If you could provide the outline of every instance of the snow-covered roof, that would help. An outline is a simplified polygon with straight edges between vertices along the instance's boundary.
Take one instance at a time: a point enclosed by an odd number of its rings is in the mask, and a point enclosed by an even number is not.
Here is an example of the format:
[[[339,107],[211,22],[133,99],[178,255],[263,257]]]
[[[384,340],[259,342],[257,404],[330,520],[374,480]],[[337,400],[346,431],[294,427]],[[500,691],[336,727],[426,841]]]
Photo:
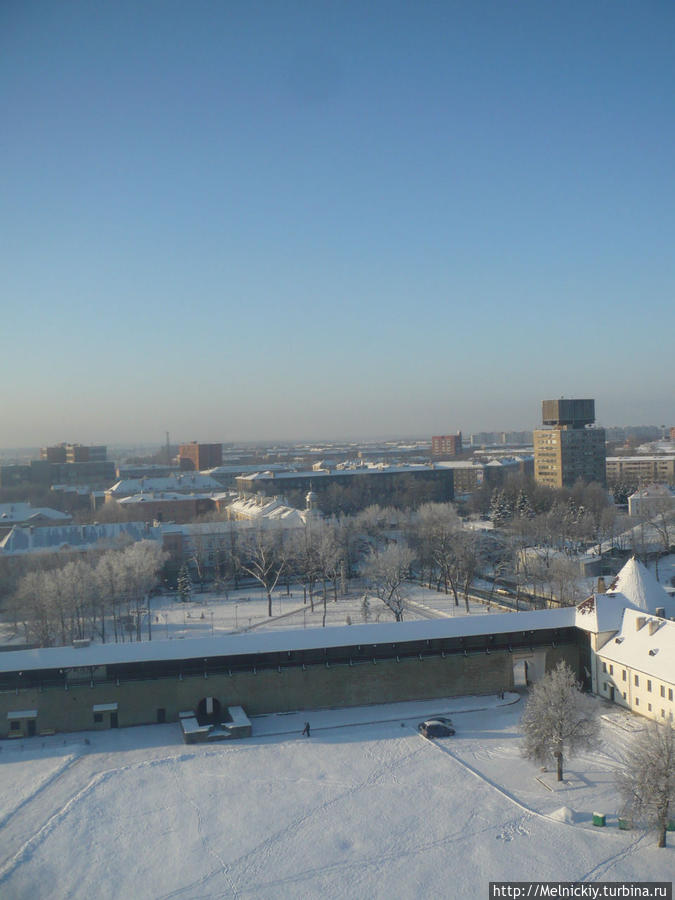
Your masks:
[[[129,643],[116,643],[77,648],[67,647],[24,650],[0,654],[0,672],[82,667],[150,661],[206,658],[304,650],[319,648],[385,644],[466,636],[533,631],[555,628],[572,628],[575,623],[575,608],[570,608],[467,616],[424,621],[334,627],[322,629],[294,629],[176,640],[159,640]]]
[[[5,525],[11,525],[43,519],[50,519],[55,521],[67,522],[71,520],[71,516],[58,510],[47,507],[34,508],[29,502],[17,502],[11,503],[0,504],[0,526]]]
[[[16,526],[0,542],[0,555],[16,555],[24,553],[53,552],[64,549],[75,550],[85,550],[103,541],[112,541],[121,535],[127,535],[134,541],[146,539],[161,540],[161,531],[142,522],[119,523],[80,525],[48,526],[32,529]]]
[[[660,498],[671,499],[675,498],[675,491],[667,485],[663,484],[651,484],[636,491],[630,495],[629,499],[649,499],[653,498],[660,499]]]
[[[136,479],[122,479],[115,484],[106,492],[114,498],[134,495],[143,492],[172,492],[187,493],[199,491],[221,490],[221,484],[210,476],[198,473],[188,472],[161,477],[148,477]]]
[[[649,570],[635,557],[631,557],[619,572],[606,593],[611,594],[622,594],[634,607],[647,612],[654,613],[659,606],[664,608],[668,617],[675,616],[675,603]]]
[[[143,492],[135,495],[123,497],[118,501],[120,505],[132,505],[147,502],[174,502],[178,501],[182,502],[186,501],[202,499],[213,499],[212,494],[198,493],[180,493],[172,491],[160,492]]]
[[[577,606],[575,621],[576,626],[583,630],[594,634],[619,631],[626,607],[637,609],[621,594],[597,593],[592,595]]]
[[[625,609],[620,632],[598,651],[598,656],[602,659],[636,670],[671,684],[675,684],[675,622],[647,615],[639,610]]]

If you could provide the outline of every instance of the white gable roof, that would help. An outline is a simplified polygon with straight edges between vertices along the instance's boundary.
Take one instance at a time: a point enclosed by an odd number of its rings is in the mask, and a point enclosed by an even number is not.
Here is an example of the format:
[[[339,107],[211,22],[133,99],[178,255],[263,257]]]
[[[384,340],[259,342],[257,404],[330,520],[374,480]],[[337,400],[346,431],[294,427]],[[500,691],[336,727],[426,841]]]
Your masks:
[[[667,617],[675,616],[675,603],[651,573],[636,557],[632,557],[622,568],[609,588],[607,593],[611,595],[622,594],[634,607],[653,614],[657,608],[663,607]]]
[[[647,615],[641,611],[627,608],[624,614],[621,631],[597,653],[600,658],[638,671],[670,684],[675,684],[675,622]]]

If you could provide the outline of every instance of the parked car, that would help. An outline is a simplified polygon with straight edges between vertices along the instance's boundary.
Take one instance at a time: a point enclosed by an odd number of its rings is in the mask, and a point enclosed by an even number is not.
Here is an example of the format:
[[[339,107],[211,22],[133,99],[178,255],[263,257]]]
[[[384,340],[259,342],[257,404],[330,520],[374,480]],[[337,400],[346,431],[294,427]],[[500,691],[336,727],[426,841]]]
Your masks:
[[[421,735],[428,738],[447,737],[455,734],[455,730],[450,719],[441,717],[427,720],[418,724],[418,730]]]

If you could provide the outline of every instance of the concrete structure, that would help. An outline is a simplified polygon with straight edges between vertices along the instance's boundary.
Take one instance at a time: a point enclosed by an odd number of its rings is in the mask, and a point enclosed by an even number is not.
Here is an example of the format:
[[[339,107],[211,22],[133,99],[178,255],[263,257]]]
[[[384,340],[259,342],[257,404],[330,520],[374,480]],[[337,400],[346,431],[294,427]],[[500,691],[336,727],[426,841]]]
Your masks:
[[[675,491],[666,485],[660,484],[652,484],[640,489],[628,497],[628,515],[643,518],[648,518],[672,512],[675,508]]]
[[[104,445],[85,445],[77,443],[62,443],[60,444],[41,448],[40,459],[45,460],[51,463],[68,463],[101,462],[107,460],[107,447]]]
[[[147,521],[171,522],[184,523],[189,522],[207,513],[214,511],[216,507],[214,498],[210,495],[204,494],[183,494],[175,492],[144,492],[132,496],[128,496],[117,501],[122,508],[130,512],[131,516],[135,519]]]
[[[604,429],[586,427],[594,421],[594,400],[584,399],[542,401],[542,422],[553,427],[549,429],[538,429],[534,431],[534,451],[535,457],[534,474],[536,482],[555,488],[572,487],[577,480],[606,484],[605,461],[606,454]]]
[[[181,469],[200,471],[217,467],[222,464],[222,444],[218,443],[206,444],[193,441],[187,444],[180,445],[179,450],[179,461]]]
[[[453,470],[432,464],[427,465],[375,466],[362,465],[358,467],[316,471],[280,472],[265,471],[246,476],[241,476],[236,479],[237,490],[242,494],[260,493],[266,496],[273,496],[296,490],[306,493],[311,490],[320,496],[333,485],[361,487],[371,492],[377,499],[372,501],[386,504],[391,496],[402,486],[406,479],[422,484],[435,485],[438,489],[437,500],[444,502],[454,499]]]
[[[432,457],[451,459],[456,457],[462,450],[462,436],[461,431],[456,434],[432,436],[431,449],[431,453]]]
[[[512,687],[527,664],[528,678],[535,679],[564,659],[581,675],[587,658],[574,625],[574,608],[533,613],[510,613],[415,622],[278,632],[274,631],[200,639],[158,641],[27,650],[0,654],[0,737],[22,737],[50,730],[67,731],[178,721],[182,712],[211,709],[240,706],[250,715],[334,706],[345,706],[480,693],[495,693]]]
[[[654,483],[675,484],[675,455],[647,455],[643,456],[614,456],[606,458],[606,465],[607,483],[612,484],[619,482],[624,482],[641,486]]]

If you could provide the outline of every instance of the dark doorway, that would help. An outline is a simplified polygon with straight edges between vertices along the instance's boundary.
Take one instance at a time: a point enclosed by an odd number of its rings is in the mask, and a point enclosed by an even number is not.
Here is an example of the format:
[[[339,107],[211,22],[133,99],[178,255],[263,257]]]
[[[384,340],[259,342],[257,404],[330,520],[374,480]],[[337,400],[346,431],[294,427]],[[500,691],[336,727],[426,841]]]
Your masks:
[[[610,686],[610,701],[613,703],[615,699],[615,690],[614,686]]]
[[[118,728],[118,713],[116,712],[111,712],[110,715],[110,727],[113,728]]]
[[[161,724],[166,722],[166,708],[157,708],[157,723]]]
[[[213,697],[207,697],[200,700],[197,709],[197,718],[200,725],[215,724],[221,722],[221,706],[218,700]]]
[[[27,723],[27,731],[28,737],[35,736],[36,732],[36,723],[34,719],[29,719]]]

